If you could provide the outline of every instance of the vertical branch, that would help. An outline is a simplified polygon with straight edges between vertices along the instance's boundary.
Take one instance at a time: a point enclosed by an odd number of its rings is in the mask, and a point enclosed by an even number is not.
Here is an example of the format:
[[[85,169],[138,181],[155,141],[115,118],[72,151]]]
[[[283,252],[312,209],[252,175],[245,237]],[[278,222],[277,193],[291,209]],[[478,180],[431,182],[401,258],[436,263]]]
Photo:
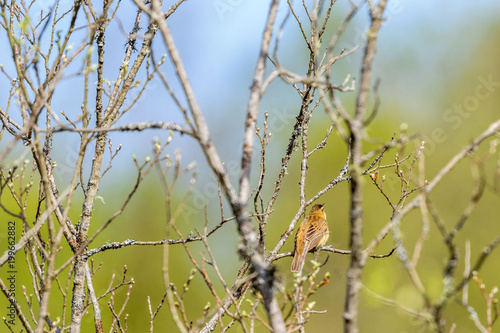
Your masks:
[[[273,0],[270,9],[266,25],[262,39],[260,51],[254,74],[247,110],[247,115],[245,123],[244,139],[241,163],[240,190],[239,196],[241,204],[245,203],[248,199],[250,185],[249,184],[252,154],[255,134],[254,133],[255,124],[257,119],[262,92],[262,84],[265,72],[265,65],[268,53],[278,6],[279,0]]]
[[[364,258],[362,254],[363,248],[362,235],[363,217],[362,202],[363,204],[362,187],[362,172],[361,167],[363,151],[363,145],[362,140],[365,128],[363,124],[365,120],[368,99],[371,83],[371,72],[375,54],[378,35],[382,22],[382,16],[387,0],[380,0],[377,6],[370,6],[370,13],[371,23],[368,32],[368,37],[362,62],[360,84],[359,90],[356,101],[356,106],[353,119],[349,123],[351,132],[352,156],[351,181],[350,235],[351,261],[347,274],[345,307],[344,312],[344,332],[349,333],[354,333],[358,332],[358,315],[359,291],[361,284],[361,272],[365,262]]]
[[[103,331],[103,326],[100,308],[99,305],[95,292],[93,285],[92,278],[92,274],[89,266],[87,262],[85,267],[85,271],[87,284],[89,292],[89,297],[92,303],[94,312],[94,324],[96,332],[97,333],[102,333]]]
[[[163,276],[167,299],[173,320],[176,325],[180,333],[187,333],[187,331],[177,312],[177,306],[176,308],[171,287],[173,285],[170,281],[169,260],[169,245],[167,241],[163,247]],[[171,227],[174,227],[174,221],[172,217],[171,194],[171,187],[167,184],[166,173],[162,169],[160,165],[160,159],[158,158],[161,151],[158,149],[154,165],[155,163],[159,176],[160,180],[165,192],[166,223],[165,226],[165,239],[169,239]],[[179,162],[179,157],[176,157],[176,166]],[[175,181],[179,173],[175,173],[174,180]],[[164,145],[163,150],[168,144],[168,143]]]
[[[107,141],[108,131],[101,131],[96,136],[95,152],[92,161],[90,174],[86,188],[84,192],[85,197],[82,207],[82,217],[77,235],[78,247],[76,251],[77,255],[75,259],[74,278],[70,332],[79,332],[81,327],[81,321],[84,314],[85,288],[85,278],[87,259],[83,253],[88,244],[88,235],[93,209],[94,200],[96,198],[101,178],[101,169]],[[135,78],[143,62],[150,53],[150,46],[156,30],[150,25],[140,51],[138,55],[130,69],[129,73],[125,76],[126,71],[125,66],[121,66],[117,81],[122,82],[121,78],[125,77],[123,84],[119,91],[116,82],[115,89],[109,99],[109,103],[104,113],[96,118],[98,127],[107,127],[113,124],[116,119]],[[109,8],[107,1],[103,2],[103,14],[99,23],[100,27],[103,31],[99,33],[98,57],[101,58],[103,54],[102,48],[103,44],[102,36],[107,25],[107,20],[102,19]],[[102,105],[103,86],[100,83],[96,88],[96,105],[98,114],[101,111]],[[128,62],[132,52],[133,45],[129,44],[126,51],[124,62]],[[103,62],[99,61],[98,66],[103,66]],[[98,68],[98,73],[103,69]]]

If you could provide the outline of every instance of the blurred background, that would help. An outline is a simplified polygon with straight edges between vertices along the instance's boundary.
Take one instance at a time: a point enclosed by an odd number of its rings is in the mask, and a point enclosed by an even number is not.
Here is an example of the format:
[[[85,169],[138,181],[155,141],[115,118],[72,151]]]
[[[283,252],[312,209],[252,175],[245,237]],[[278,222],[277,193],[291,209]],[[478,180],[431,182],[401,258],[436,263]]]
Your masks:
[[[500,1],[390,1],[379,39],[373,77],[381,80],[379,92],[381,103],[378,115],[367,132],[374,145],[389,141],[392,135],[417,135],[425,141],[426,179],[431,180],[448,161],[499,117],[500,60]],[[201,107],[208,121],[213,139],[235,184],[238,180],[243,127],[249,92],[269,3],[236,0],[185,1],[168,21]],[[360,312],[360,331],[417,332],[430,330],[423,319],[416,318],[403,309],[422,310],[423,301],[397,256],[370,261],[363,272],[363,284],[369,290],[362,292]],[[129,332],[142,332],[149,324],[147,295],[155,308],[164,293],[162,273],[162,247],[128,247],[93,256],[94,265],[104,262],[93,283],[98,294],[107,289],[112,273],[120,280],[124,264],[135,281],[127,307]],[[91,234],[119,208],[134,185],[136,174],[133,157],[142,162],[152,154],[154,140],[167,141],[169,132],[150,130],[138,133],[110,133],[113,147],[123,146],[100,186],[101,201],[96,201],[91,228]],[[106,243],[128,239],[154,241],[164,238],[166,215],[164,193],[153,171],[143,183],[127,208],[89,247],[94,248]],[[300,98],[291,86],[277,79],[262,98],[258,126],[263,128],[264,112],[269,112],[269,130],[272,136],[266,159],[266,181],[262,195],[265,203],[269,200],[300,104]],[[175,133],[167,152],[173,157],[179,149],[184,167],[194,160],[199,174],[195,189],[176,225],[186,234],[203,228],[207,206],[209,229],[221,221],[216,181],[208,169],[203,155],[193,140]],[[345,292],[345,277],[350,257],[331,254],[321,273],[331,272],[331,283],[313,298],[316,310],[327,310],[327,314],[313,314],[307,329],[328,332],[341,331]],[[471,241],[471,257],[473,263],[484,247],[500,233],[498,193],[487,187],[486,193],[455,240],[461,252],[456,278],[463,272],[465,240]],[[443,180],[430,196],[446,226],[452,229],[470,200],[473,188],[470,160],[465,160]],[[182,122],[183,118],[159,79],[153,79],[138,103],[118,122],[122,124],[154,120]],[[292,158],[281,192],[269,221],[267,247],[271,249],[290,223],[299,205],[299,154]],[[443,273],[449,253],[436,226],[432,222],[417,269],[431,298],[437,300],[443,291]],[[310,159],[306,190],[309,198],[337,176],[345,162],[347,149],[337,133],[333,133],[326,147]],[[132,0],[121,4],[107,35],[105,76],[111,80],[116,76],[136,10]],[[320,201],[325,202],[331,233],[328,245],[348,250],[349,187],[346,182],[331,189]],[[234,223],[230,222],[210,237],[209,242],[226,282],[231,286],[242,263],[236,252],[238,237]],[[307,71],[308,52],[296,22],[291,16],[284,27],[277,55],[282,66],[301,75]],[[60,133],[55,135],[53,157],[57,164],[54,177],[62,189],[66,187],[72,174],[79,147],[79,135]],[[389,221],[392,211],[377,189],[367,180],[365,187],[365,244]],[[83,81],[81,77],[69,75],[82,70],[76,62],[54,98],[52,108],[75,118],[81,111]],[[195,321],[203,316],[203,306],[215,303],[200,275],[196,275],[186,296],[188,317]],[[369,20],[366,6],[359,10],[334,52],[365,42]],[[183,248],[179,245],[170,247],[172,281],[179,288],[184,284],[192,267]],[[447,332],[455,322],[457,333],[477,330],[462,305],[451,302],[444,310]],[[362,48],[335,64],[332,73],[335,82],[341,83],[348,73],[358,79]],[[500,283],[500,250],[496,248],[478,274],[489,289]],[[401,228],[404,246],[412,249],[422,229],[421,215],[415,212],[404,218]],[[321,141],[331,122],[324,110],[318,109],[313,116],[309,133],[310,147]],[[350,8],[349,1],[339,1],[334,5],[325,40],[332,35]],[[480,319],[485,323],[485,303],[478,287],[472,282],[469,289],[470,302],[476,309]],[[154,323],[158,332],[173,327],[166,303]],[[293,284],[289,269],[291,257],[276,262],[285,286]],[[487,183],[492,187],[499,157],[497,153],[485,166]],[[167,59],[164,73],[178,95],[182,95],[171,64]],[[176,186],[174,204],[186,194],[190,177],[185,175]],[[79,221],[82,195],[79,191],[70,210],[71,221]],[[19,284],[30,285],[29,272],[22,267],[23,255],[18,253]],[[0,62],[7,73],[14,75],[11,54],[2,51]],[[252,175],[253,185],[257,184],[260,147],[257,142]],[[53,1],[35,1],[31,11],[52,10]],[[387,253],[395,244],[388,236],[377,248],[377,254]],[[160,38],[154,41],[153,52],[158,59],[166,50]],[[347,110],[352,111],[355,92],[341,95]],[[287,3],[281,2],[278,14],[278,27],[288,13]],[[202,244],[190,243],[190,251],[201,262]],[[4,109],[9,91],[0,88],[0,107]],[[386,304],[372,293],[398,302],[405,308]],[[302,20],[307,19],[300,2],[293,5]],[[52,310],[60,309],[60,296],[54,292]],[[116,291],[117,304],[124,300],[127,289]],[[8,156],[9,161],[15,160],[24,149],[20,148]],[[389,151],[383,160],[391,164],[396,151]],[[0,47],[7,50],[6,34],[2,31]],[[0,87],[10,87],[6,76],[0,76]],[[421,143],[419,138],[414,147],[410,144],[406,153],[415,152]],[[89,331],[93,325],[92,316],[87,316],[84,323]],[[387,172],[388,184],[397,182],[391,170]],[[59,264],[66,262],[69,252],[62,250]],[[11,140],[4,135],[0,148],[4,150]],[[0,198],[6,207],[13,204],[5,194]],[[293,250],[293,241],[290,237],[283,250]],[[482,157],[489,148],[487,144],[476,153]],[[68,9],[72,2],[60,1],[62,8]],[[2,222],[12,218],[0,211]],[[103,305],[103,318],[111,316]],[[268,74],[274,68],[268,61]]]

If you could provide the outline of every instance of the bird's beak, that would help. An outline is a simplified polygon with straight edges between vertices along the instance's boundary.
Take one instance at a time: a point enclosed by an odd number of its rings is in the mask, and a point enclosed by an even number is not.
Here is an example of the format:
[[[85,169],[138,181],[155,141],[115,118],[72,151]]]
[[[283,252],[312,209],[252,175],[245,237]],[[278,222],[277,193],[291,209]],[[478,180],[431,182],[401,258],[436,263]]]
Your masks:
[[[320,207],[324,208],[325,203],[324,203],[320,205],[322,206]]]

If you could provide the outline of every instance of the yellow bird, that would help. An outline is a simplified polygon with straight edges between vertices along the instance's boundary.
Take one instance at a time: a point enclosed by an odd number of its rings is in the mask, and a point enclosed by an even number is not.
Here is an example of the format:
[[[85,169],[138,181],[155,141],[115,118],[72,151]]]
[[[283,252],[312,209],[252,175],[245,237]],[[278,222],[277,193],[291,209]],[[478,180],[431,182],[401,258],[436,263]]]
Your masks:
[[[315,251],[326,243],[329,237],[329,231],[324,208],[324,204],[317,204],[312,207],[308,217],[303,220],[298,229],[295,238],[294,256],[291,267],[291,272],[297,272],[302,271],[307,253]]]

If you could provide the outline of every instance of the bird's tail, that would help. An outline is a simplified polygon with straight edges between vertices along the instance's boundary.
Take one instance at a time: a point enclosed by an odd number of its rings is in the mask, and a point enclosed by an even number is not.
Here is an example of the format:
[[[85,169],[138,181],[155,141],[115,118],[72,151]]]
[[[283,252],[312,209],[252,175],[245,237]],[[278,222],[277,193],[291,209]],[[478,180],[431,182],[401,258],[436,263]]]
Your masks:
[[[294,272],[302,272],[303,266],[304,266],[305,258],[307,251],[302,251],[302,253],[297,253],[297,250],[294,254],[294,257],[291,266],[291,271]]]

